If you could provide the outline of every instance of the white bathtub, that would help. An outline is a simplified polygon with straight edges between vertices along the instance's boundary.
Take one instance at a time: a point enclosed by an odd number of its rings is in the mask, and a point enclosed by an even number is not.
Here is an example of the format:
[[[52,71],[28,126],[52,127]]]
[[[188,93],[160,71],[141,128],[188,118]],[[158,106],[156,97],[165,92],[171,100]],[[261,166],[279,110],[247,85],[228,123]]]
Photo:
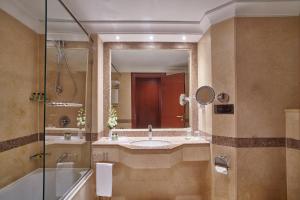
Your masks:
[[[68,192],[86,173],[89,170],[85,168],[58,168],[60,169],[52,168],[46,168],[45,171],[45,200],[53,200],[64,199],[64,197]],[[43,169],[41,168],[30,173],[7,186],[1,189],[0,190],[0,200],[43,200]]]

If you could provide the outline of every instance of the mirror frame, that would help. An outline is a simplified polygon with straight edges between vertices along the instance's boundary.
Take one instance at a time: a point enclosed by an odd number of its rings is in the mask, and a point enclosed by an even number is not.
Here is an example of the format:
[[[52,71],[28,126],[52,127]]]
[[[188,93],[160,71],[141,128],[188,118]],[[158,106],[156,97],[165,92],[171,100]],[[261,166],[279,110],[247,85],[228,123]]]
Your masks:
[[[177,50],[185,50],[189,51],[190,56],[189,57],[189,94],[194,94],[198,88],[198,71],[197,48],[197,43],[186,43],[152,42],[104,42],[103,53],[103,119],[104,131],[103,136],[107,136],[109,131],[107,125],[107,119],[111,105],[111,50],[137,50],[139,49],[144,50],[166,49]],[[198,129],[198,106],[196,101],[189,104],[189,124],[193,131]],[[170,131],[170,129],[162,128],[158,130],[166,130]],[[143,130],[141,129],[125,129],[128,130]],[[186,128],[182,128],[182,130],[186,130]]]
[[[215,92],[213,88],[207,85],[203,86],[201,86],[201,87],[197,89],[195,97],[196,101],[202,106],[208,105],[212,103],[213,103],[213,102],[215,99]],[[197,98],[200,91],[204,89],[210,89],[208,90],[212,91],[212,96],[213,98],[211,100],[204,103],[202,102],[201,104],[201,101]]]

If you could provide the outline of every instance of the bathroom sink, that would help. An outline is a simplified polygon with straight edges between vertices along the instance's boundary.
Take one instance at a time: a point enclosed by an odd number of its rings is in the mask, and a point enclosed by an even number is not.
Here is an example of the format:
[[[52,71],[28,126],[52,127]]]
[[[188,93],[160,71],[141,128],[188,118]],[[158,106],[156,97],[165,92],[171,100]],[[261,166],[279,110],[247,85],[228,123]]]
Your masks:
[[[131,142],[132,145],[142,147],[158,147],[167,146],[171,144],[171,142],[163,140],[141,140],[137,141]]]

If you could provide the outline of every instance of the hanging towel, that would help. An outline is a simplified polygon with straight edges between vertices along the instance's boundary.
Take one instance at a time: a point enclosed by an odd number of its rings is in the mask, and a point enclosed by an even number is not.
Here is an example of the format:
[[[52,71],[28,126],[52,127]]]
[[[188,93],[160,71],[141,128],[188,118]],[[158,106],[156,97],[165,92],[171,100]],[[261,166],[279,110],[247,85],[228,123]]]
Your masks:
[[[60,162],[62,163],[57,163],[57,168],[73,168],[74,166],[74,162]]]
[[[111,163],[96,163],[96,190],[97,196],[106,197],[111,197],[112,195],[112,172],[113,164]]]
[[[72,187],[72,186],[75,182],[76,181],[75,178],[76,175],[74,169],[73,171],[74,163],[75,162],[65,162],[61,163],[57,163],[56,174],[56,196],[59,197],[63,196],[67,191],[68,189]]]

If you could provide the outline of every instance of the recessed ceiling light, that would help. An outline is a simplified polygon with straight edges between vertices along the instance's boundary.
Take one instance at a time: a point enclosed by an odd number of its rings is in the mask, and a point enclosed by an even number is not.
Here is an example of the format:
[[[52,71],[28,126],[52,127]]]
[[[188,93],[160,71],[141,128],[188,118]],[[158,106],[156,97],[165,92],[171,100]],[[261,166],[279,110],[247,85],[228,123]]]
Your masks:
[[[150,35],[149,38],[150,40],[154,40],[154,36],[152,35]]]
[[[116,40],[120,40],[120,36],[117,35],[116,38]]]
[[[182,37],[183,42],[184,41],[186,41],[186,36],[184,34]]]

